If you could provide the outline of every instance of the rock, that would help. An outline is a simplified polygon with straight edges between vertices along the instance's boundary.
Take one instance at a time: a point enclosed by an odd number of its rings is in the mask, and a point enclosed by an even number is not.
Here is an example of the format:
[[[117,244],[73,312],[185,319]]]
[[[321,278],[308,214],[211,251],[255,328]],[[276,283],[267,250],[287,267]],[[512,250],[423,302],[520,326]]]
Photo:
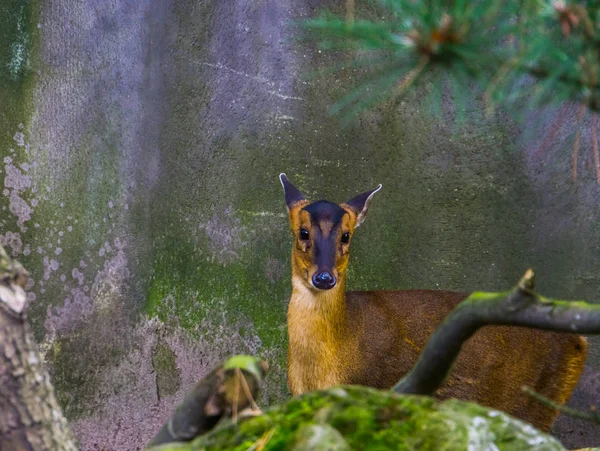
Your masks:
[[[428,397],[400,395],[391,392],[356,386],[343,386],[325,390],[308,393],[268,409],[265,414],[236,423],[227,422],[189,444],[174,448],[182,451],[237,450],[259,449],[264,450],[373,450],[393,449],[412,450],[549,450],[565,450],[555,438],[537,430],[532,426],[501,412],[463,401],[451,400],[440,402]]]
[[[326,424],[310,424],[302,427],[297,431],[296,444],[293,448],[293,451],[346,451],[351,449],[340,432],[336,429]]]

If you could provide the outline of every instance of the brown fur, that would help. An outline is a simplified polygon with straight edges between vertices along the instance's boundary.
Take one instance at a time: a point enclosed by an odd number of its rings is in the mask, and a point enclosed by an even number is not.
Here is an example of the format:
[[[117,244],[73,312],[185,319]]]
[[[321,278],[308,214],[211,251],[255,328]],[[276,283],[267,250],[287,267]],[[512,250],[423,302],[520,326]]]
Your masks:
[[[303,200],[288,206],[291,225],[295,238],[292,254],[292,278],[293,290],[288,312],[288,384],[293,395],[338,384],[358,384],[389,389],[411,369],[428,339],[449,312],[468,295],[464,293],[429,291],[387,291],[345,292],[345,282],[349,244],[339,244],[333,272],[338,282],[331,290],[316,290],[309,282],[316,269],[312,263],[312,246],[298,239],[298,230],[302,227],[312,230],[323,225],[311,224],[311,218],[302,208],[310,203]],[[526,385],[561,405],[567,401],[582,372],[587,350],[587,341],[581,336],[502,326],[482,328],[466,343],[447,381],[436,394],[441,398],[460,398],[505,411],[544,430],[549,429],[557,414],[555,410],[543,406],[522,392],[521,387]],[[365,215],[366,211],[358,212],[346,204],[340,204],[346,211],[338,235],[346,231],[353,233],[359,214]]]

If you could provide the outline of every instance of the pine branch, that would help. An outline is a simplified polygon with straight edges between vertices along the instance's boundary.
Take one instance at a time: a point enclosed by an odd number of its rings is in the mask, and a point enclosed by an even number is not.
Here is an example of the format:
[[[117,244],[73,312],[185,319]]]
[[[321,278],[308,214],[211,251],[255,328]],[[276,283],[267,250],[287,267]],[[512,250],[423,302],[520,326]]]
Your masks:
[[[574,96],[573,100],[587,106],[591,111],[600,112],[600,87],[596,83],[592,86],[587,85],[571,75],[562,75],[558,77],[558,81],[567,85],[578,92],[582,92],[588,89],[588,93],[586,97],[577,98]],[[551,71],[541,67],[527,67],[523,69],[523,73],[531,76],[539,80],[546,80],[556,75]]]
[[[544,405],[551,408],[559,411],[566,415],[573,417],[600,424],[600,413],[593,411],[585,412],[581,411],[562,405],[556,403],[544,396],[536,392],[531,388],[523,385],[522,390],[530,396]]]
[[[493,0],[416,2],[412,0],[381,0],[385,19],[377,21],[359,20],[348,21],[329,15],[306,21],[303,26],[310,32],[310,38],[318,40],[324,50],[347,49],[362,56],[369,52],[385,53],[395,64],[381,72],[380,67],[369,68],[381,79],[385,79],[387,70],[400,86],[406,73],[418,73],[411,85],[411,89],[432,77],[447,77],[454,83],[469,83],[473,81],[488,85],[487,98],[491,104],[511,104],[513,100],[528,97],[537,106],[573,101],[586,105],[591,111],[600,112],[600,35],[599,24],[600,4],[596,2],[540,2],[533,0],[519,0],[505,1]],[[345,103],[344,107],[334,106],[331,111],[338,112],[344,108],[354,115],[376,102],[360,101],[361,94],[346,96],[355,100],[354,104]],[[387,97],[383,91],[395,91],[390,82],[375,87],[369,94],[371,99],[381,101]],[[525,77],[535,78],[535,96],[526,96],[529,86],[519,81]],[[418,64],[427,58],[427,67],[420,71]],[[395,90],[396,97],[404,95],[407,89]]]

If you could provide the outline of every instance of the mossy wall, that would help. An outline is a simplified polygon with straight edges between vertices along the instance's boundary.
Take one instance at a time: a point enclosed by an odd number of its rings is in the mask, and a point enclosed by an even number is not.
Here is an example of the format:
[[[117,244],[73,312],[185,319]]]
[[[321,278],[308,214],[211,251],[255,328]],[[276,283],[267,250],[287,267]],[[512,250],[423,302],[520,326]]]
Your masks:
[[[29,1],[4,1],[0,7],[0,144],[3,154],[0,231],[3,244],[30,269],[31,320],[50,366],[60,399],[83,449],[133,449],[148,440],[187,388],[219,360],[233,353],[262,354],[272,365],[264,402],[270,403],[287,396],[285,384],[285,309],[290,290],[289,271],[290,238],[278,173],[285,171],[308,197],[341,201],[383,182],[353,246],[349,278],[350,289],[423,288],[502,290],[512,286],[530,264],[538,268],[540,292],[557,297],[599,299],[600,236],[596,204],[599,188],[593,177],[588,123],[583,136],[578,181],[570,179],[570,158],[576,108],[535,113],[525,128],[504,114],[486,118],[480,103],[470,104],[466,122],[456,127],[451,97],[439,114],[430,113],[418,93],[366,113],[346,129],[326,109],[353,85],[357,75],[349,70],[337,75],[310,77],[306,74],[344,58],[325,55],[300,40],[291,20],[312,16],[324,6],[343,14],[343,1],[239,0],[232,1],[116,0],[108,2]],[[599,362],[596,343],[577,398],[583,405],[598,397],[594,382]],[[590,443],[592,429],[579,438],[567,422],[558,432],[582,446]],[[356,1],[357,14],[373,14],[371,3]]]

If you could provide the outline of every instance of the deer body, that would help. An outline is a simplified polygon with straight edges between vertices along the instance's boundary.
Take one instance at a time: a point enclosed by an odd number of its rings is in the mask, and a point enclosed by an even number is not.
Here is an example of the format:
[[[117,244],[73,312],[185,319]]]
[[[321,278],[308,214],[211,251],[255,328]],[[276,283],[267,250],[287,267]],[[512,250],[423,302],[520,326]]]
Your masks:
[[[377,190],[361,194],[347,203],[338,205],[323,201],[311,203],[282,175],[290,221],[296,239],[292,254],[292,294],[288,310],[288,385],[293,395],[341,384],[357,384],[389,389],[412,368],[429,338],[442,321],[469,293],[461,293],[423,290],[346,292],[345,285],[349,241],[354,230],[364,219],[371,198]],[[554,410],[543,406],[522,392],[520,387],[527,385],[559,404],[567,402],[583,369],[587,347],[585,339],[580,336],[513,327],[495,326],[481,329],[465,343],[448,379],[436,395],[441,398],[459,398],[502,410],[545,430],[549,429],[557,414]]]

